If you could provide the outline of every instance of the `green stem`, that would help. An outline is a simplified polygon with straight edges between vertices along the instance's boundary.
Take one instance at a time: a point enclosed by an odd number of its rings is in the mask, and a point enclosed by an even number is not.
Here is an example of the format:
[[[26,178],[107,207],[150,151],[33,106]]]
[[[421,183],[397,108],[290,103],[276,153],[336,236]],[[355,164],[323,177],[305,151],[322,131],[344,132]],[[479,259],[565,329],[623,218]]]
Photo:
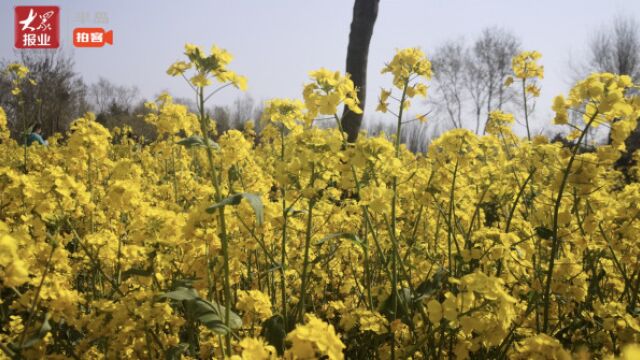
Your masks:
[[[231,300],[231,293],[229,263],[228,242],[226,226],[226,221],[224,211],[224,206],[218,207],[218,220],[220,228],[220,235],[223,257],[224,283],[223,281],[225,301],[225,326],[229,327]],[[215,200],[218,204],[222,199],[222,195],[220,183],[215,165],[213,159],[213,152],[209,140],[204,103],[204,88],[199,87],[198,91],[200,118],[200,125],[209,164],[211,180],[215,190]],[[229,332],[225,335],[226,351],[228,357],[231,353],[231,336]],[[211,271],[210,266],[208,266],[207,271]]]
[[[174,192],[175,200],[176,204],[178,204],[179,198],[179,190],[177,176],[176,171],[176,167],[174,149],[172,145],[171,150],[171,161],[172,165],[173,181]]]
[[[286,278],[286,262],[287,254],[286,249],[287,237],[288,215],[288,210],[286,204],[286,185],[282,184],[282,205],[283,223],[281,243],[281,265],[280,269],[281,277],[281,291],[282,313],[284,324],[287,331],[289,330],[289,326],[287,310]],[[281,137],[281,161],[284,162],[285,156],[285,141],[284,126],[282,126],[280,131]]]
[[[365,279],[364,283],[366,288],[367,294],[367,305],[369,310],[373,310],[373,303],[371,290],[372,286],[371,266],[370,262],[369,253],[368,230],[368,227],[365,220],[364,233],[363,240],[365,245],[364,248],[364,263]],[[366,216],[366,212],[363,208],[363,216]]]
[[[53,241],[51,245],[51,250],[40,281],[35,293],[34,298],[29,310],[29,315],[25,324],[24,329],[21,335],[19,344],[20,344],[19,348],[22,349],[24,348],[24,343],[26,339],[27,332],[33,320],[40,298],[40,294],[44,284],[46,278],[51,269],[51,264],[54,253],[57,246]]]
[[[522,82],[523,99],[524,107],[525,122],[527,133],[527,137],[529,141],[531,140],[530,127],[529,128],[528,113],[528,109],[526,91],[526,79],[524,78],[523,77]]]
[[[397,211],[398,193],[397,188],[398,176],[393,176],[392,188],[393,194],[391,208],[391,231],[392,253],[392,291],[391,295],[393,298],[392,306],[393,310],[393,320],[397,320],[398,300],[398,268],[397,264],[398,260],[398,242],[396,238],[397,229]],[[400,152],[401,132],[402,120],[407,93],[409,79],[407,78],[404,83],[402,95],[400,101],[400,107],[398,112],[395,145],[395,156],[398,160],[400,157]],[[392,344],[391,349],[392,359],[395,355],[395,337],[392,333]]]
[[[583,139],[598,114],[597,110],[589,120],[581,133],[579,138],[574,146],[560,185],[554,207],[552,237],[552,245],[547,274],[546,279],[546,283],[544,292],[543,325],[542,331],[547,334],[549,322],[549,311],[551,304],[550,293],[554,267],[559,248],[560,243],[558,235],[558,217],[564,191],[567,184],[571,169]]]
[[[28,138],[29,134],[27,132],[27,120],[26,113],[24,105],[24,101],[19,101],[20,111],[22,113],[23,125],[23,133],[24,161],[24,172],[27,173],[28,171]]]
[[[457,246],[457,241],[455,238],[455,232],[454,219],[455,215],[454,210],[455,189],[457,177],[457,173],[459,164],[457,160],[454,169],[449,202],[448,224],[449,228],[448,237],[448,267],[450,276],[454,276],[453,271],[452,245],[455,240]]]
[[[524,182],[520,188],[512,205],[506,221],[505,234],[510,232],[511,223],[519,202],[525,190],[527,185],[533,177],[535,172],[535,168],[533,168]],[[500,277],[502,272],[503,262],[501,258],[497,264],[496,277]]]
[[[303,265],[302,280],[300,294],[300,305],[298,313],[298,320],[301,321],[303,320],[305,311],[305,307],[306,289],[308,285],[308,281],[309,255],[309,250],[311,242],[312,235],[313,219],[313,214],[314,200],[313,198],[309,200],[308,209],[306,229],[305,244]],[[313,177],[314,179],[313,168],[312,171],[311,182],[310,186],[313,186]]]

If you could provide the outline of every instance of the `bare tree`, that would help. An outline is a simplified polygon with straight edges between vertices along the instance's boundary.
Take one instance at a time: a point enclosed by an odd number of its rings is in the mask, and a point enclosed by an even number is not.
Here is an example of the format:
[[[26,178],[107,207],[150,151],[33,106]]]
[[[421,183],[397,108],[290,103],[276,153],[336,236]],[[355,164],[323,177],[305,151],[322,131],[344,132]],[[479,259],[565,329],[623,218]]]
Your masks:
[[[249,94],[245,94],[244,96],[236,98],[233,103],[231,114],[232,114],[231,121],[230,125],[234,128],[242,128],[245,122],[253,117],[255,108],[255,101]]]
[[[405,122],[402,128],[400,137],[401,143],[405,144],[408,149],[414,153],[426,153],[429,145],[433,139],[437,138],[442,133],[453,128],[450,124],[445,122],[429,121],[425,123],[417,121],[416,118],[408,114],[407,119],[414,119]],[[366,131],[369,136],[380,136],[383,132],[386,138],[391,141],[396,132],[397,123],[377,119],[373,121],[369,117],[364,125]]]
[[[512,73],[511,64],[511,60],[520,50],[520,41],[511,33],[499,28],[494,27],[490,28],[486,28],[473,46],[473,62],[478,65],[476,70],[484,74],[481,79],[483,88],[486,95],[486,110],[487,114],[495,109],[502,109],[505,104],[514,98],[514,90],[504,86],[505,79]]]
[[[486,28],[471,46],[467,47],[463,40],[448,41],[436,49],[432,58],[434,73],[434,91],[430,102],[438,111],[435,115],[436,119],[452,124],[453,128],[458,128],[472,125],[465,121],[468,115],[475,120],[475,132],[479,134],[482,121],[487,118],[489,113],[496,109],[501,109],[508,104],[518,102],[514,90],[504,86],[505,79],[512,74],[512,58],[519,52],[520,42],[513,34],[498,28]]]
[[[438,133],[438,130],[434,128],[434,123],[430,123],[412,122],[401,128],[401,142],[405,144],[410,151],[414,153],[426,153],[431,140],[435,138]]]
[[[635,18],[622,16],[617,16],[609,27],[603,27],[592,36],[589,42],[588,65],[587,70],[602,72],[608,72],[631,76],[636,81],[640,79],[640,25]]]
[[[432,95],[430,103],[440,110],[445,112],[455,129],[463,127],[462,120],[464,108],[465,95],[465,82],[467,75],[467,54],[462,40],[447,42],[435,50],[432,60],[433,72],[436,92]]]
[[[259,135],[263,129],[263,125],[262,118],[264,111],[264,103],[259,101],[254,110],[253,115],[255,129],[254,129]]]
[[[346,72],[350,74],[353,81],[357,89],[357,95],[360,101],[360,107],[364,110],[366,99],[366,79],[368,59],[369,46],[378,12],[379,0],[355,0],[347,53],[346,64]],[[357,114],[351,111],[345,106],[341,121],[343,129],[348,133],[348,141],[353,142],[357,139],[358,133],[362,123],[363,114]]]
[[[593,34],[588,44],[588,56],[587,64],[581,72],[583,76],[591,72],[608,72],[630,76],[636,83],[640,81],[640,24],[637,19],[628,16],[618,15],[610,25],[601,27],[598,31]],[[640,123],[625,142],[627,151],[621,156],[616,165],[625,171],[632,162],[632,154],[640,148]],[[612,143],[609,135],[608,143]]]
[[[128,109],[124,107],[115,100],[102,112],[98,113],[96,121],[109,129],[127,127],[131,131],[128,136],[132,136],[138,139],[153,140],[157,137],[155,126],[144,121],[144,116],[149,113],[149,109],[145,105],[146,100],[141,99],[136,103],[131,105]]]
[[[90,109],[86,100],[87,89],[82,79],[74,70],[74,63],[71,57],[60,51],[51,52],[19,52],[19,61],[30,69],[30,78],[36,81],[36,85],[23,88],[24,109],[21,116],[25,116],[28,124],[40,123],[45,134],[49,135],[53,133],[66,130],[71,121]],[[7,84],[7,78],[1,78],[0,83],[0,105],[7,111],[9,126],[14,136],[17,136],[21,128],[18,123],[16,104],[9,91],[3,91]]]
[[[90,99],[93,103],[94,111],[97,113],[105,113],[108,109],[111,100],[115,95],[115,86],[108,81],[104,78],[100,77],[97,83],[90,85],[89,89]]]
[[[120,111],[130,112],[133,106],[139,98],[139,92],[136,86],[129,87],[125,86],[120,86],[113,83],[105,78],[100,77],[98,81],[90,86],[89,89],[90,99],[96,113],[107,113],[111,109],[116,108]]]
[[[215,105],[207,110],[210,115],[216,123],[216,131],[218,136],[231,129],[243,129],[246,122],[255,119],[260,119],[262,108],[261,106],[256,107],[255,101],[249,94],[236,98],[230,106]]]
[[[473,114],[475,121],[475,133],[478,134],[480,129],[482,111],[487,100],[487,93],[484,86],[486,82],[485,78],[487,75],[481,71],[478,65],[474,62],[473,58],[470,54],[471,50],[467,50],[465,58],[465,66],[464,79],[463,83],[471,101],[472,114]]]
[[[232,117],[230,109],[226,106],[215,106],[209,111],[211,116],[215,122],[216,126],[216,131],[218,135],[223,133],[232,128]]]

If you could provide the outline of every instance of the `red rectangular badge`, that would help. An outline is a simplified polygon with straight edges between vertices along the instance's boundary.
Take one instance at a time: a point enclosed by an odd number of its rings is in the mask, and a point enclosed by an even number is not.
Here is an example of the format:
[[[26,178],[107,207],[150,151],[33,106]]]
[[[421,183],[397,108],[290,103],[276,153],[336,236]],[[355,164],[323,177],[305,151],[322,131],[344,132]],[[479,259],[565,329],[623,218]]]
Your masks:
[[[60,31],[59,26],[59,16],[60,10],[58,6],[15,6],[15,39],[14,46],[18,49],[51,49],[59,47],[59,35]]]
[[[75,28],[73,34],[73,42],[75,47],[101,47],[107,44],[113,45],[113,30],[106,31],[102,28]]]

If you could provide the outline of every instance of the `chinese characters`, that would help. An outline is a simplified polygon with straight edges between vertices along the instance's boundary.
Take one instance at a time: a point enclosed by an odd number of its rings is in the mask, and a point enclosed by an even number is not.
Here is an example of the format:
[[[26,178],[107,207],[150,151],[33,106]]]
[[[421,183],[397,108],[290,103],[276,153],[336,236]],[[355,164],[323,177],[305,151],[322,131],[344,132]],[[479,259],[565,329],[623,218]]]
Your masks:
[[[15,41],[14,46],[19,49],[50,49],[59,47],[59,7],[55,6],[15,6]]]

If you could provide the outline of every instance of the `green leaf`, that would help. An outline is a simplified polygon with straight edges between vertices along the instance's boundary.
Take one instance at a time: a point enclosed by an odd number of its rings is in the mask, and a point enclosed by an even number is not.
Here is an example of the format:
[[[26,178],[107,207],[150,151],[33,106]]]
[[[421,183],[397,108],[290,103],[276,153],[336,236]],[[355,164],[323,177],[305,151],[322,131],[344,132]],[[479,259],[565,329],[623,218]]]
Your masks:
[[[359,246],[360,246],[366,250],[367,246],[357,235],[350,233],[335,233],[326,236],[316,243],[317,246],[323,245],[324,243],[334,239],[345,239],[350,241]]]
[[[198,317],[198,320],[204,325],[215,333],[219,335],[225,335],[231,332],[231,329],[225,325],[223,320],[216,314],[212,313],[208,313]]]
[[[50,332],[52,328],[50,322],[49,324],[50,314],[46,313],[42,324],[38,331],[28,339],[26,340],[22,346],[22,348],[28,348],[34,346],[44,338],[48,332]]]
[[[197,135],[192,135],[192,136],[185,138],[182,139],[177,142],[178,145],[180,145],[184,146],[188,148],[199,147],[205,147],[206,145],[205,141],[204,140],[201,136]],[[219,145],[212,140],[208,138],[208,143],[210,147],[215,148],[219,148]]]
[[[217,322],[215,321],[223,322],[223,321],[218,314],[211,312],[209,312],[198,316],[198,320],[202,322],[203,323],[208,323]]]
[[[256,218],[258,225],[262,225],[262,224],[264,220],[264,211],[262,201],[259,195],[255,194],[247,193],[242,193],[243,197],[249,202],[253,209],[256,215]]]
[[[217,304],[215,305],[202,298],[195,298],[197,299],[190,300],[186,302],[186,307],[188,312],[192,314],[196,318],[204,315],[212,313],[213,314],[218,315],[218,309],[216,308]]]
[[[224,199],[217,203],[212,205],[206,209],[207,212],[211,214],[212,213],[217,209],[223,207],[227,205],[238,205],[240,202],[242,198],[241,194],[234,194]]]
[[[159,298],[164,299],[162,298],[167,298],[180,301],[187,300],[193,300],[199,298],[197,293],[195,289],[183,287],[179,287],[174,290],[160,295]]]
[[[207,301],[207,300],[201,298],[197,298],[187,302],[187,306],[194,316],[199,319],[210,314],[214,315],[216,317],[206,317],[207,320],[211,320],[216,318],[220,320],[224,323],[225,315],[225,307],[216,303]],[[230,311],[229,326],[230,329],[236,330],[241,328],[243,323],[241,317],[232,311]]]
[[[255,212],[257,224],[260,225],[264,222],[264,210],[263,206],[262,201],[259,195],[250,193],[237,193],[239,194],[234,194],[207,208],[206,211],[209,213],[213,213],[217,209],[224,206],[229,205],[238,205],[243,198],[249,202]]]

